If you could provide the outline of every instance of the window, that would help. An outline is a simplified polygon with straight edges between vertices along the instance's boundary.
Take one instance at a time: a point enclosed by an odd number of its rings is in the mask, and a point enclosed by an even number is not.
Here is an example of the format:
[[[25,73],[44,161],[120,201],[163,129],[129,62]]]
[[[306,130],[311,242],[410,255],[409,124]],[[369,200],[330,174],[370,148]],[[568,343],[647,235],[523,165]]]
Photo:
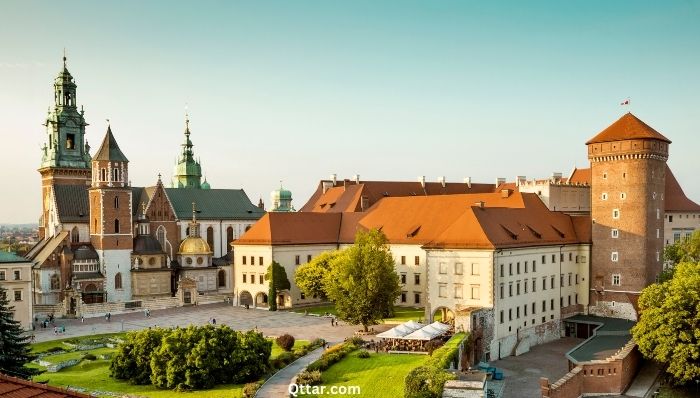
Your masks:
[[[504,322],[504,312],[502,309],[499,314],[499,319],[501,324],[505,323]]]
[[[114,221],[114,233],[118,234],[119,232],[120,234],[120,228],[119,221],[120,220],[116,219]]]
[[[553,289],[555,288],[555,277],[553,276],[551,276],[550,281],[550,288]]]
[[[420,265],[420,258],[419,256],[415,256],[414,260],[414,264],[416,265]]]
[[[59,290],[60,288],[60,280],[58,275],[56,274],[55,274],[51,276],[50,281],[50,289],[53,290]]]
[[[569,261],[571,262],[573,259],[573,255],[570,251],[569,256]]]
[[[119,196],[115,196],[114,201],[114,208],[118,209],[119,207]]]
[[[524,282],[524,293],[527,294],[528,292],[528,282],[530,282],[526,279]]]
[[[512,309],[509,309],[509,321],[512,321],[513,317],[512,316]]]
[[[532,272],[536,272],[536,262],[537,261],[533,260],[532,267]]]
[[[551,299],[550,302],[550,309],[553,310],[554,310],[554,299]]]
[[[563,307],[564,306],[564,302],[563,297],[560,297],[560,307]]]
[[[516,307],[516,318],[519,319],[520,317],[520,307],[518,307],[520,306]]]
[[[421,293],[414,293],[414,302],[415,304],[419,304],[421,303],[420,294]]]
[[[442,284],[440,285],[439,286],[439,297],[445,298],[447,297],[446,290],[447,292],[447,288],[446,284]]]
[[[502,282],[500,285],[500,290],[499,288],[500,296],[499,294],[500,299],[503,299],[504,297],[504,285]]]
[[[259,284],[264,284],[264,276],[263,274],[259,274]]]
[[[660,238],[660,231],[657,227],[656,232],[656,237],[657,239]]]
[[[520,295],[520,281],[518,281],[516,285],[516,295]]]
[[[620,217],[620,213],[619,209],[613,209],[612,214],[613,219],[619,219]]]
[[[20,270],[14,270],[14,280],[20,280],[21,278],[21,274]]]
[[[122,289],[122,277],[121,273],[117,273],[114,278],[114,285],[115,289]]]
[[[503,277],[504,277],[504,264],[500,264],[500,276]]]
[[[14,301],[22,301],[22,291],[20,290],[15,290],[14,293]]]
[[[673,216],[671,215],[669,215],[669,223],[673,222]]]
[[[546,310],[546,300],[543,300],[542,303],[542,312],[545,312]],[[543,321],[544,323],[544,319],[543,317]]]
[[[301,300],[305,300],[306,296],[305,298],[305,293],[301,292],[300,294],[300,298]]]
[[[516,265],[516,272],[519,276],[520,272],[520,262],[517,262]]]
[[[439,273],[442,274],[446,274],[447,272],[447,263],[442,262],[440,263],[439,264]]]
[[[242,264],[245,265],[246,265],[246,258],[247,260],[246,256],[242,256]]]
[[[611,261],[614,262],[618,262],[618,252],[612,252],[611,255]]]
[[[571,306],[571,295],[568,295],[568,306]]]
[[[101,171],[101,181],[107,181],[107,172],[105,168],[102,168]]]
[[[602,193],[601,198],[603,200],[607,200],[608,198],[608,194],[606,193]]]
[[[112,168],[112,181],[121,181],[120,175],[120,171],[118,168],[114,168],[113,170]]]
[[[622,192],[624,193],[620,193],[620,199],[622,200],[626,199],[626,193]]]
[[[229,226],[227,229],[227,237],[226,239],[228,247],[228,251],[230,251],[234,248],[232,246],[233,239],[234,241],[233,228]]]
[[[401,295],[401,303],[406,303],[406,292],[402,292]]]
[[[454,298],[459,299],[463,298],[462,295],[463,291],[462,293],[463,288],[461,284],[455,284],[454,287]]]
[[[524,273],[528,273],[528,261],[525,261],[524,266]]]
[[[615,239],[619,237],[619,230],[617,229],[613,229],[612,228],[611,233],[612,238],[616,238]]]
[[[512,281],[509,285],[509,297],[512,297],[513,295],[513,286]]]
[[[511,262],[509,265],[509,275],[512,276],[513,274],[513,265]]]
[[[542,289],[543,291],[546,290],[546,277],[543,277],[542,282]]]
[[[242,274],[242,281],[243,283],[247,283],[247,276],[246,274]]]
[[[401,256],[401,265],[405,265],[406,263],[406,258],[405,256]]]
[[[250,257],[251,261],[251,265],[255,265],[255,257],[253,256]]]
[[[219,270],[218,275],[218,287],[226,287],[226,274],[224,270]]]
[[[528,315],[527,311],[527,307],[528,308],[526,304],[524,305],[523,306],[524,316],[527,316]]]
[[[536,313],[536,305],[534,301],[531,305],[531,311],[533,315]],[[533,322],[534,324],[534,319]]]
[[[312,259],[312,255],[308,254],[310,255],[307,255],[307,264],[309,261],[310,263]]]
[[[0,271],[0,281],[5,280],[6,280],[6,278],[5,271]]]
[[[207,238],[207,242],[211,250],[214,251],[214,233],[213,226],[212,228],[211,226],[207,228],[206,234]],[[262,261],[260,264],[262,265]]]
[[[546,264],[546,256],[544,255],[542,255],[541,259],[541,263],[544,264]]]
[[[660,209],[657,208],[656,211],[656,218],[659,219],[660,219]],[[687,219],[687,216],[686,217]]]
[[[66,149],[75,149],[75,134],[66,134]],[[67,94],[67,98],[69,99],[70,98],[70,94]]]
[[[578,286],[578,274],[576,274],[575,280],[576,278],[576,283]]]
[[[454,273],[457,275],[462,275],[463,273],[463,264],[461,263],[455,263],[454,269]],[[474,264],[472,264],[472,275],[476,275],[474,273]],[[477,269],[477,275],[478,273],[478,267]]]
[[[564,274],[560,274],[560,287],[563,287],[564,285]]]
[[[603,173],[603,179],[607,179],[607,173]]]
[[[259,256],[259,265],[263,265],[264,263],[262,255],[260,258]]]
[[[406,284],[406,275],[407,274],[403,273],[401,275],[401,284]]]
[[[556,263],[556,256],[557,255],[553,254],[551,256],[551,260],[553,261],[551,261],[553,264]]]
[[[301,256],[297,255],[295,257],[295,265],[300,265],[300,257]]]
[[[415,285],[419,285],[420,283],[420,274],[414,274],[414,283]]]
[[[578,295],[576,292],[575,297],[575,304],[578,304]]]
[[[532,281],[532,292],[536,292],[536,281],[534,278]]]
[[[479,275],[480,273],[479,268],[479,264],[477,263],[472,263],[471,268],[471,274],[474,275]]]
[[[621,275],[619,274],[613,274],[612,277],[612,285],[615,286],[620,286],[621,282]]]
[[[560,253],[560,260],[558,261],[563,262],[564,262],[564,254],[562,253]]]

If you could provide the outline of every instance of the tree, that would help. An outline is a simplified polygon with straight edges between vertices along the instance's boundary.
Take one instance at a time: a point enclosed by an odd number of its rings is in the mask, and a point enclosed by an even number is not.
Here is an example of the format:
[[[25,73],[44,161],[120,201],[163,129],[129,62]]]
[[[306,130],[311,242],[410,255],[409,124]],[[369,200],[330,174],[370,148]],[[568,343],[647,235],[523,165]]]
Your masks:
[[[691,262],[695,263],[700,262],[700,230],[693,233],[690,237],[681,239],[673,244],[665,247],[664,250],[664,260],[674,265],[675,265],[681,262]]]
[[[679,385],[700,378],[700,263],[683,262],[675,266],[673,277],[667,281],[651,285],[644,289],[639,299],[640,320],[632,329],[633,336],[644,356],[666,364],[666,370]]]
[[[269,297],[268,302],[270,311],[277,311],[277,303],[276,298],[279,291],[291,289],[291,287],[285,268],[278,263],[273,261],[271,265],[269,266],[265,275],[265,280],[269,281]]]
[[[294,278],[297,286],[306,296],[313,297],[317,297],[325,300],[327,297],[325,291],[325,287],[323,283],[325,275],[330,271],[331,263],[337,259],[343,252],[335,250],[324,252],[317,256],[309,262],[298,267],[295,272]]]
[[[117,351],[110,364],[110,372],[113,377],[123,380],[127,380],[133,384],[142,385],[151,383],[151,360],[152,354],[158,350],[161,344],[163,337],[170,333],[169,329],[158,328],[150,329],[151,328],[135,332],[129,332],[125,338],[124,342],[119,345]]]
[[[7,295],[7,291],[0,285],[0,373],[4,373],[16,377],[28,378],[38,373],[36,370],[25,367],[25,365],[35,358],[31,353],[29,345],[30,337],[25,334],[19,322],[15,320]]]
[[[386,235],[377,230],[371,230],[367,232],[360,231],[356,236],[354,245],[345,250],[335,259],[331,263],[330,271],[325,274],[323,283],[326,296],[335,303],[338,316],[350,324],[361,324],[366,332],[369,325],[375,325],[387,314],[392,312],[393,304],[400,294],[399,276],[395,271],[393,257],[388,248]]]

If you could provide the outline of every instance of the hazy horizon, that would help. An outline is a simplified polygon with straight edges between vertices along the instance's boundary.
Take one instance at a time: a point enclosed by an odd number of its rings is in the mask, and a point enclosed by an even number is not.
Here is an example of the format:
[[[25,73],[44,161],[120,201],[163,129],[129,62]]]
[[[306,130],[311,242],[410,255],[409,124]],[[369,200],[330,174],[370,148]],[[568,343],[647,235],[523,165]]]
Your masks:
[[[41,212],[40,147],[47,140],[43,123],[53,100],[53,81],[62,66],[63,48],[67,48],[67,65],[78,86],[77,101],[85,110],[88,140],[94,154],[105,135],[107,118],[123,153],[128,157],[133,186],[154,186],[160,172],[167,187],[183,137],[185,105],[189,113],[195,153],[212,188],[243,188],[254,204],[261,196],[268,206],[270,191],[282,184],[293,192],[295,208],[301,208],[321,180],[336,172],[340,180],[359,173],[361,180],[416,180],[423,174],[429,182],[443,175],[450,181],[494,182],[497,177],[545,177],[556,171],[567,175],[574,166],[588,167],[585,142],[629,110],[671,140],[669,165],[690,198],[700,203],[700,184],[696,183],[700,86],[700,5],[692,2],[514,2],[492,3],[397,1],[200,2],[128,1],[118,3],[5,1],[5,20],[0,32],[6,39],[0,55],[0,107],[4,112],[1,178],[4,183],[0,223],[35,223]],[[619,103],[629,97],[632,105],[624,107]]]

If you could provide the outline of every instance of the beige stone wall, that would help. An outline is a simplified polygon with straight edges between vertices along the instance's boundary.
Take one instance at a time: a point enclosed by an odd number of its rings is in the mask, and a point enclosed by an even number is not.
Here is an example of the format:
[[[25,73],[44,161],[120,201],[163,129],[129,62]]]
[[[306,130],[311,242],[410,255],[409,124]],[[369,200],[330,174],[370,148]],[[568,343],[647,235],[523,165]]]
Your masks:
[[[697,230],[700,230],[700,212],[669,212],[665,214],[664,225],[664,244],[667,245],[673,244],[677,240],[683,239],[690,234]]]
[[[401,296],[396,300],[395,305],[401,306],[424,307],[427,300],[427,280],[426,269],[427,258],[426,251],[422,249],[421,245],[405,245],[393,244],[389,246],[395,261],[395,268],[401,280],[405,279],[405,283],[401,283],[403,297]],[[405,301],[401,300],[405,297]]]
[[[24,329],[31,330],[32,324],[32,315],[33,311],[32,307],[31,274],[31,263],[27,262],[25,263],[0,263],[0,272],[4,272],[4,280],[0,280],[0,284],[5,290],[10,306],[14,307],[13,312],[14,319],[19,322]],[[15,271],[19,271],[19,279],[15,279]]]
[[[144,271],[136,272],[132,271],[131,275],[132,281],[132,294],[134,299],[144,297],[170,296],[171,292],[171,274],[169,270],[163,271]]]

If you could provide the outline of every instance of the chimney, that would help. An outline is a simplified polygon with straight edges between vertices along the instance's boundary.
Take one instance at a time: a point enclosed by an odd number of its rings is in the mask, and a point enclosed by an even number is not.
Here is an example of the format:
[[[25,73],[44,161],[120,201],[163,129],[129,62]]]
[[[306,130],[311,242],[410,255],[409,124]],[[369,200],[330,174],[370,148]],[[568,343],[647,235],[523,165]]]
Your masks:
[[[560,183],[562,178],[562,173],[560,172],[553,172],[552,175],[552,181],[555,183]]]
[[[516,186],[521,186],[525,185],[526,180],[526,176],[517,176],[516,179]]]
[[[322,189],[324,195],[330,188],[331,188],[335,185],[332,181],[328,181],[324,180],[322,182]]]
[[[333,186],[335,186],[337,182],[337,175],[334,173],[333,175],[332,173],[330,177],[333,184]]]
[[[445,180],[445,176],[441,176],[439,177],[438,178],[438,182],[441,183],[442,187],[445,188],[446,184]]]
[[[465,179],[464,177],[464,182],[470,190],[471,188],[471,177],[466,177]]]
[[[478,207],[482,209],[485,207],[485,202],[483,201],[479,201],[474,203],[474,206]]]
[[[359,174],[355,174],[353,177],[354,180],[356,184],[359,184],[360,180],[360,176]]]
[[[425,176],[419,176],[418,178],[422,188],[425,189]]]
[[[506,181],[506,179],[504,178],[498,177],[496,181],[496,186],[499,186],[505,183]]]
[[[501,197],[504,198],[508,198],[511,194],[513,191],[510,189],[505,189],[501,190]]]

